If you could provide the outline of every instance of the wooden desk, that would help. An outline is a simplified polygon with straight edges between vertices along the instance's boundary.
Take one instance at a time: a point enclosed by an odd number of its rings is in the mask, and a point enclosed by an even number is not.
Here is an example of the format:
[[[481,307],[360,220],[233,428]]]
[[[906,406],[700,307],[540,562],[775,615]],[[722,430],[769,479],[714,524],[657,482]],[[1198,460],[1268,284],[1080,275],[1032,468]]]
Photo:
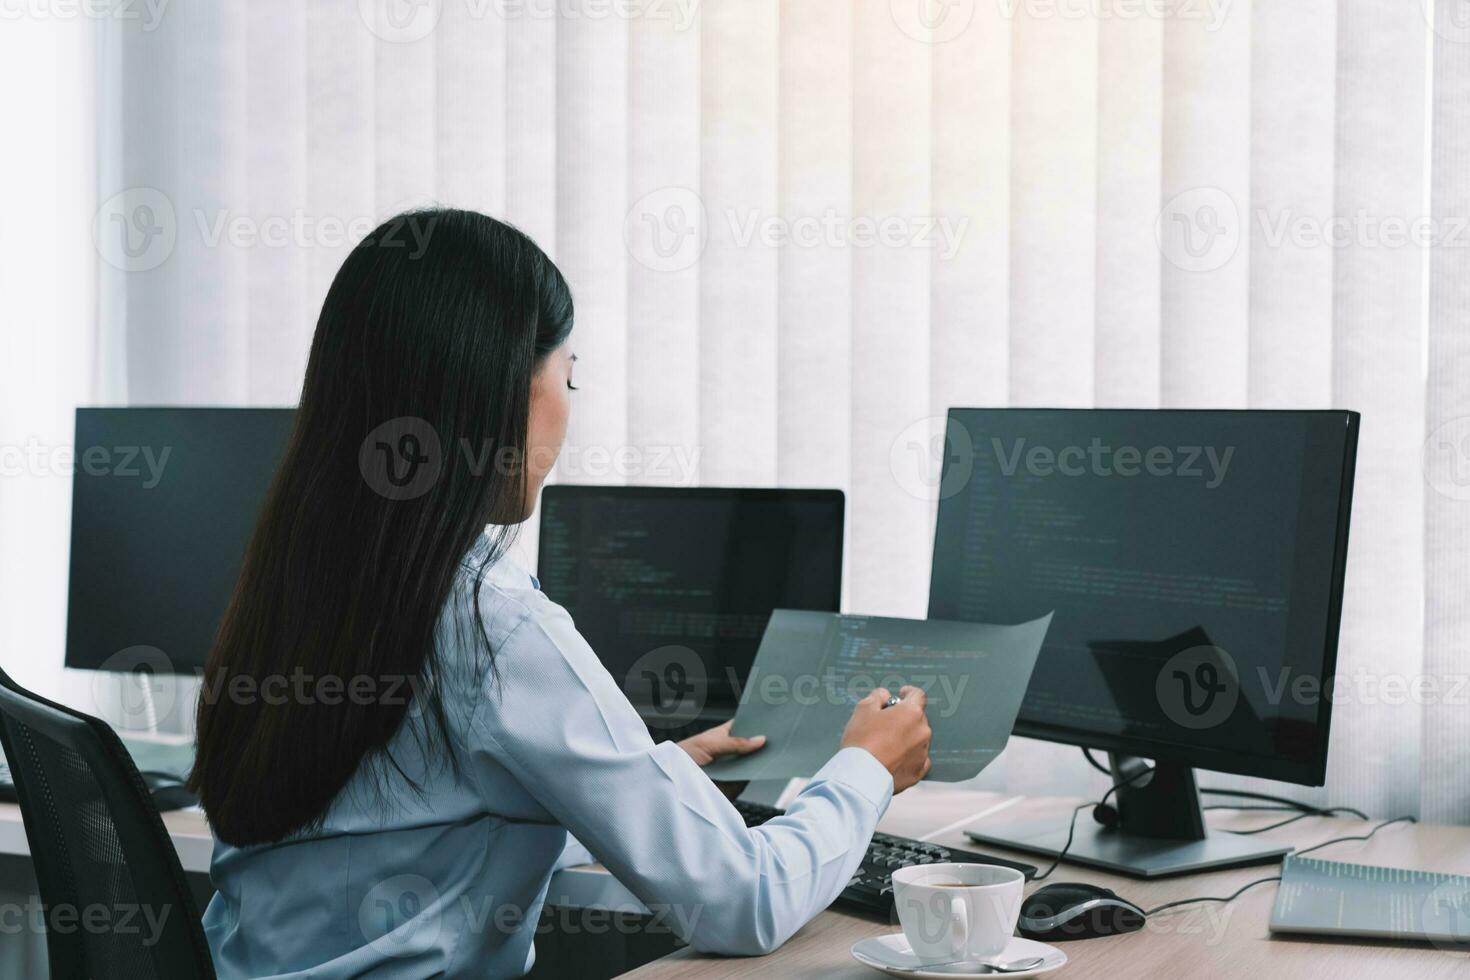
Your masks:
[[[1070,961],[1056,977],[1141,978],[1323,978],[1327,980],[1470,977],[1470,953],[1376,941],[1272,937],[1267,926],[1277,887],[1272,883],[1258,886],[1227,905],[1212,903],[1186,907],[1152,916],[1140,933],[1063,944]],[[831,909],[819,915],[781,949],[765,958],[735,959],[701,956],[685,950],[626,975],[637,980],[664,978],[843,978],[870,980],[881,975],[851,959],[848,949],[862,938],[898,931],[899,926]],[[961,829],[981,823],[998,824],[1055,815],[1081,801],[1049,799],[1023,800],[988,818],[967,822],[966,817],[1006,802],[1008,797],[984,793],[955,792],[940,786],[922,785],[896,798],[880,828],[896,834],[921,838],[950,826],[934,842],[975,850],[992,850],[969,842]],[[1384,828],[1371,841],[1336,844],[1312,855],[1327,859],[1470,874],[1470,828],[1424,827],[1404,824]],[[1148,908],[1171,900],[1210,895],[1228,895],[1246,882],[1276,874],[1276,866],[1266,865],[1149,882],[1063,864],[1048,880],[1097,882]],[[1335,837],[1365,833],[1374,824],[1345,819],[1309,818],[1263,836],[1304,847]],[[1211,826],[1244,829],[1281,820],[1282,814],[1211,812]],[[997,850],[998,856],[1013,856],[1045,866],[1039,859]]]
[[[1270,937],[1267,926],[1276,886],[1261,885],[1227,905],[1206,904],[1158,914],[1137,934],[1064,944],[1071,962],[1056,976],[1201,978],[1227,976],[1327,978],[1331,980],[1470,977],[1470,954],[1381,942]],[[852,960],[847,950],[861,938],[897,931],[897,926],[839,911],[826,911],[769,958],[737,959],[698,956],[686,950],[626,975],[637,978],[831,977],[870,980],[879,975]],[[880,827],[887,832],[978,850],[962,833],[963,827],[1049,816],[1072,807],[1076,801],[1051,799],[1019,800],[999,794],[958,791],[926,783],[896,798]],[[1323,858],[1470,874],[1470,829],[1397,825],[1383,829],[1372,841],[1338,844],[1315,855]],[[1146,907],[1181,898],[1228,894],[1246,882],[1275,873],[1271,865],[1148,882],[1065,865],[1049,880],[1097,882]],[[550,884],[548,900],[567,907],[637,911],[643,906],[601,868],[583,867],[559,871]],[[201,812],[176,810],[163,816],[186,873],[207,874],[213,839]],[[1354,820],[1310,818],[1265,835],[1304,847],[1333,837],[1364,833],[1372,824]],[[18,806],[0,803],[0,854],[29,854]],[[1241,829],[1280,820],[1280,814],[1223,814],[1216,810],[1211,825]],[[998,805],[1006,809],[983,818]]]

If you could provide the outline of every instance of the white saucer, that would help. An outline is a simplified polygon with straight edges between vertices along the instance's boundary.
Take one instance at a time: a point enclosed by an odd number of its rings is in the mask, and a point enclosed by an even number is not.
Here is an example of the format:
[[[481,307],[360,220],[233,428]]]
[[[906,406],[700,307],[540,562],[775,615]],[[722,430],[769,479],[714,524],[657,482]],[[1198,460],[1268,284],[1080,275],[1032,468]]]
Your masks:
[[[912,952],[910,944],[901,932],[860,941],[851,948],[851,955],[861,963],[892,976],[914,980],[953,980],[956,974],[924,970],[923,965]],[[1020,937],[1013,937],[1003,952],[991,959],[998,962],[1007,962],[1045,956],[1043,964],[1031,970],[995,975],[1019,979],[1051,972],[1068,962],[1066,954],[1056,947]]]

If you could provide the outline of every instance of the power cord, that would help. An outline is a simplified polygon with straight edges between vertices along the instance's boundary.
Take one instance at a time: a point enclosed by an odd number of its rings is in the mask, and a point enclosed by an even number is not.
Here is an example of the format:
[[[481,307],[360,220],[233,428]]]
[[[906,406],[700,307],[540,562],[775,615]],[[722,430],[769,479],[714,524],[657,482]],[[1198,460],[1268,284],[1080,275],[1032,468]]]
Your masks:
[[[1204,788],[1200,792],[1204,794],[1279,804],[1309,815],[1323,816],[1338,813],[1346,813],[1363,820],[1371,819],[1363,811],[1349,807],[1340,807],[1324,808],[1274,795],[1240,790]],[[1239,806],[1232,809],[1253,809],[1249,806]]]
[[[1244,885],[1228,896],[1216,897],[1203,897],[1180,900],[1163,904],[1144,912],[1145,918],[1151,917],[1158,912],[1187,905],[1211,902],[1227,903],[1232,901],[1246,891],[1259,885],[1271,882],[1279,882],[1282,878],[1278,875],[1252,881]]]
[[[1150,917],[1159,912],[1177,907],[1210,902],[1229,903],[1248,890],[1262,884],[1281,881],[1280,875],[1255,880],[1244,885],[1228,896],[1192,898],[1165,903],[1145,912],[1145,917]],[[1380,822],[1365,834],[1335,838],[1296,852],[1291,856],[1298,857],[1338,843],[1369,840],[1380,830],[1391,825],[1404,822],[1417,823],[1417,818],[1410,816],[1401,816]]]
[[[1082,747],[1082,752],[1091,766],[1106,775],[1111,776],[1112,774],[1110,769],[1102,764],[1094,757],[1090,748]]]
[[[1334,807],[1301,812],[1283,820],[1260,827],[1248,830],[1229,830],[1224,832],[1239,836],[1248,836],[1262,833],[1289,825],[1303,819],[1316,816],[1331,816],[1340,814],[1359,815],[1360,811],[1347,807]],[[1287,810],[1292,808],[1252,807],[1248,808],[1236,807],[1221,807],[1225,809],[1274,809]],[[1360,819],[1369,819],[1364,816]]]
[[[1204,811],[1227,810],[1234,812],[1249,811],[1296,812],[1301,812],[1297,807],[1273,804],[1211,804],[1202,806]]]
[[[1199,791],[1201,794],[1277,804],[1277,808],[1295,811],[1301,815],[1278,823],[1247,831],[1227,831],[1235,834],[1245,836],[1256,834],[1281,827],[1307,816],[1331,816],[1341,814],[1351,815],[1363,820],[1370,820],[1369,815],[1353,807],[1329,807],[1325,808],[1279,796],[1251,791],[1202,787]],[[1082,751],[1089,764],[1103,774],[1111,776],[1111,770],[1098,761],[1089,748],[1083,747]],[[1271,808],[1250,805],[1232,806],[1220,805],[1205,808],[1212,809],[1251,810]]]
[[[1242,836],[1263,833],[1312,816],[1329,816],[1345,814],[1368,820],[1368,816],[1360,810],[1350,807],[1319,807],[1282,797],[1252,791],[1200,788],[1200,793],[1262,802],[1242,805],[1213,805],[1204,809],[1219,809],[1294,812],[1294,816],[1266,826],[1246,831],[1229,831]],[[1077,817],[1083,809],[1104,807],[1113,794],[1143,776],[1153,773],[1153,767],[1148,767],[1114,785],[1096,803],[1085,803],[1074,809],[1066,842],[1051,865],[1032,879],[1039,881],[1049,877],[1065,858],[1073,842]],[[1276,875],[1248,882],[1229,895],[1192,898],[1168,902],[1146,911],[1145,918],[1172,908],[1209,902],[1228,903],[1258,885],[1281,881],[1281,875]],[[1370,840],[1380,829],[1402,822],[1417,823],[1417,817],[1401,816],[1380,822],[1365,834],[1335,838],[1296,852],[1291,856],[1301,856],[1338,843]],[[1099,763],[1089,748],[1083,747],[1082,752],[1092,767],[1111,777],[1111,770]]]
[[[1293,857],[1298,857],[1337,843],[1357,841],[1366,841],[1373,837],[1377,832],[1385,827],[1399,823],[1418,823],[1417,818],[1412,816],[1399,816],[1382,822],[1376,825],[1365,835],[1347,836],[1332,839],[1303,850],[1294,852]]]
[[[1034,876],[1032,880],[1037,881],[1044,880],[1054,872],[1064,859],[1074,841],[1077,818],[1084,809],[1104,807],[1114,793],[1142,777],[1153,773],[1152,768],[1143,768],[1129,777],[1111,786],[1101,799],[1095,802],[1084,803],[1074,808],[1069,826],[1068,834],[1064,845],[1048,868]]]

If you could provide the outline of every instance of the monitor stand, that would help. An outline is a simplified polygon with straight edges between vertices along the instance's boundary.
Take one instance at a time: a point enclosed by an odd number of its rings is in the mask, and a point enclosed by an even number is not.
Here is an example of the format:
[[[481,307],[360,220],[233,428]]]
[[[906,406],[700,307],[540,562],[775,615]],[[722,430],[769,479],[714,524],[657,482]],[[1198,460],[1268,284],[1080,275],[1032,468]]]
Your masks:
[[[1257,838],[1207,830],[1191,768],[1171,763],[1156,764],[1151,775],[1138,775],[1148,764],[1135,757],[1109,754],[1115,784],[1132,777],[1136,780],[1112,795],[1117,815],[1117,826],[1102,826],[1086,808],[1076,814],[1075,835],[1064,860],[1138,877],[1153,878],[1230,867],[1274,862],[1292,850],[1290,846]],[[990,845],[1055,857],[1065,844],[1072,815],[1070,811],[1062,818],[966,831],[970,839]]]

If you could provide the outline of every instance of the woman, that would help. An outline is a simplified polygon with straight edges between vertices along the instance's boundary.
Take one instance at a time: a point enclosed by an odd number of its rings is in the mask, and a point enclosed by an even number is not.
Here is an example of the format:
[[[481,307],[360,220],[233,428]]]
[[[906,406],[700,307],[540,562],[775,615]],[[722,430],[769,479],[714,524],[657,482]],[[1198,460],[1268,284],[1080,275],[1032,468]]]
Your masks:
[[[751,831],[699,765],[760,746],[717,729],[680,744],[654,745],[639,717],[563,611],[505,556],[510,528],[525,520],[565,437],[573,390],[572,297],[557,268],[526,236],[494,219],[466,211],[429,211],[393,218],[351,252],[330,288],[317,326],[292,438],[246,554],[241,577],[213,650],[198,713],[198,757],[192,778],[217,836],[206,928],[221,976],[517,976],[531,967],[535,926],[550,875],[571,834],[699,950],[753,955],[773,949],[842,891],[891,796],[927,772],[929,734],[921,691],[905,689],[903,703],[885,710],[882,689],[856,707],[838,752],[782,818]]]

